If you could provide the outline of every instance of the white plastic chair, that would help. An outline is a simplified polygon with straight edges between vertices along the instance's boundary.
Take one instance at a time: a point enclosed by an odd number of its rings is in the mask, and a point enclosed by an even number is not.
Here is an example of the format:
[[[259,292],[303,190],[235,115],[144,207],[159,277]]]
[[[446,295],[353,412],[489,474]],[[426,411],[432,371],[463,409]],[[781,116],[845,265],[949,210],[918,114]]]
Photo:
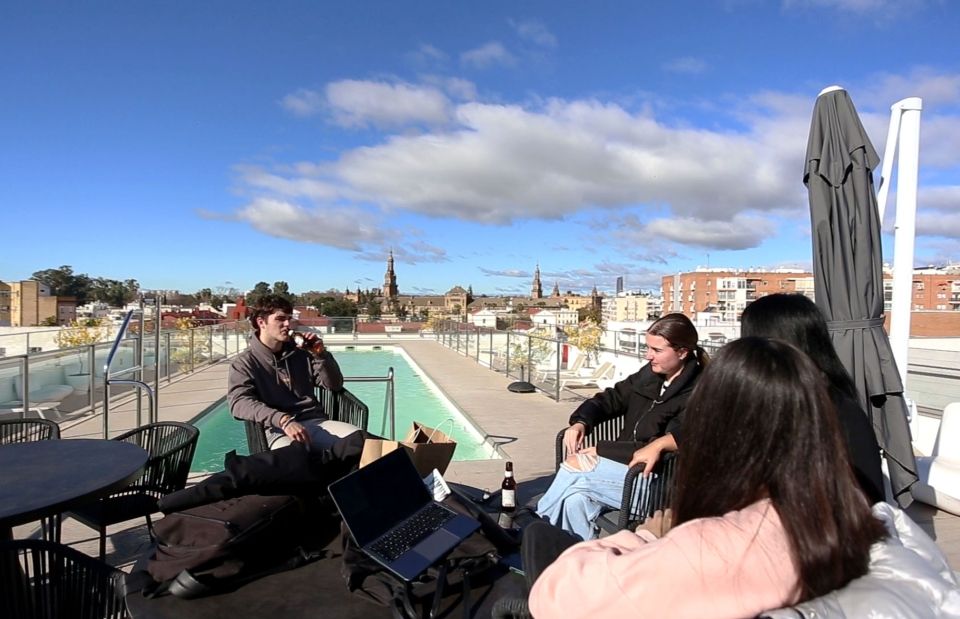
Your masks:
[[[915,499],[956,515],[960,515],[960,402],[952,402],[944,409],[933,451],[931,456],[920,456],[916,457],[919,481],[912,486],[912,494]]]

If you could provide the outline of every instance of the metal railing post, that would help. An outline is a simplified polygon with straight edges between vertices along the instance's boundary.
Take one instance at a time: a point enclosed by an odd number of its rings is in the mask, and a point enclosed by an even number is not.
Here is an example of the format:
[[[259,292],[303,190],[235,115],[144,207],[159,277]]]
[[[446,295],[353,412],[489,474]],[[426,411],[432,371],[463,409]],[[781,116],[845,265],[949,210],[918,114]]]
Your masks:
[[[154,372],[154,406],[155,416],[151,422],[156,423],[159,419],[159,409],[160,355],[161,319],[160,299],[157,295],[154,299],[154,334],[155,346],[154,359],[155,363]]]
[[[526,367],[527,375],[525,379],[523,375],[523,370],[521,370],[521,380],[528,380],[533,377],[529,374],[531,369],[530,367],[532,354],[532,337],[527,334],[527,352],[525,361],[524,366]]]
[[[29,393],[29,357],[26,353],[21,360],[21,385],[22,389],[21,394],[21,400],[22,408],[20,412],[20,419],[24,419],[29,409],[30,402]]]
[[[393,366],[389,367],[387,376],[389,380],[387,387],[389,400],[389,407],[388,411],[390,423],[391,435],[391,440],[396,440],[395,413],[395,396],[394,373]]]
[[[561,354],[563,345],[558,337],[556,341],[556,352],[555,395],[555,400],[559,401],[560,397],[560,367],[562,363],[562,359]]]
[[[96,384],[95,375],[95,344],[89,344],[87,353],[88,357],[88,361],[87,366],[89,374],[88,395],[88,403],[91,413],[94,411],[95,403],[95,388]]]
[[[511,349],[510,342],[511,332],[507,330],[506,347],[506,353],[505,357],[506,365],[505,372],[508,377],[511,376],[510,371],[511,371],[510,358],[510,353]]]
[[[189,361],[190,373],[194,372],[194,329],[189,329]]]
[[[170,332],[165,333],[166,344],[164,354],[164,367],[168,385],[171,381],[170,363],[171,359],[171,336]]]

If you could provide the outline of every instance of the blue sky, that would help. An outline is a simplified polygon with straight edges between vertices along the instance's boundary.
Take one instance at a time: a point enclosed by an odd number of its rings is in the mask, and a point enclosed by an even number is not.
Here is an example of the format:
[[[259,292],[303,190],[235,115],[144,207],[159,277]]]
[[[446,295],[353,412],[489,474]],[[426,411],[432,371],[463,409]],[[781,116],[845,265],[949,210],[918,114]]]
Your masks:
[[[834,83],[847,87],[877,148],[882,154],[891,103],[908,96],[923,96],[917,263],[960,261],[960,2],[956,0],[734,0],[711,2],[391,2],[6,2],[0,5],[0,203],[4,224],[0,242],[0,279],[16,280],[65,263],[93,276],[138,280],[145,289],[251,288],[258,281],[286,280],[294,291],[380,286],[387,252],[393,249],[401,293],[441,293],[458,284],[487,294],[526,293],[538,262],[547,290],[610,290],[621,275],[629,288],[657,288],[662,275],[702,266],[810,268],[810,236],[802,169],[811,112],[819,89]]]

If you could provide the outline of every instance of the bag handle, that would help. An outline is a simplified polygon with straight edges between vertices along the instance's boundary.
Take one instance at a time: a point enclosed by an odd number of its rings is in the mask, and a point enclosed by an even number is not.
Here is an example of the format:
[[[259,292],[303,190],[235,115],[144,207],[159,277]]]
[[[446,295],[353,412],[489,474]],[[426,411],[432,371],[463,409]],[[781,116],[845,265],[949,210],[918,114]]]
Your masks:
[[[440,429],[442,427],[449,422],[452,427],[456,427],[455,421],[452,417],[448,417],[441,421],[433,430],[430,434],[427,439],[428,444],[433,442],[433,437]],[[423,427],[421,424],[421,428]]]

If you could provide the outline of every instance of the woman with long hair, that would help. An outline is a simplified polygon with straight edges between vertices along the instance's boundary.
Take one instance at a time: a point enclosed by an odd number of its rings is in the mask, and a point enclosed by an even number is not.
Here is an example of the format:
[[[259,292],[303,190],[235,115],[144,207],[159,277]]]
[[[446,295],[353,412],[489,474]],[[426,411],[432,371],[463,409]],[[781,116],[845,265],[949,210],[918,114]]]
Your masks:
[[[639,462],[636,458],[638,451],[652,440],[664,437],[676,449],[674,436],[679,434],[684,408],[702,368],[708,363],[708,354],[699,346],[696,328],[684,314],[675,313],[665,315],[653,323],[646,332],[646,364],[637,372],[581,404],[570,417],[570,426],[564,434],[563,443],[569,456],[562,465],[549,489],[538,502],[536,512],[554,524],[584,539],[595,538],[594,523],[603,509],[620,505],[625,477],[629,467]],[[583,440],[599,423],[624,415],[624,427],[616,441],[600,441],[595,447],[583,448]]]
[[[822,372],[800,350],[783,342],[747,336],[724,347],[703,374],[688,404],[673,505],[673,528],[660,540],[646,530],[621,532],[606,538],[574,545],[543,571],[530,592],[530,610],[537,619],[589,617],[747,617],[826,594],[867,573],[872,545],[886,536],[886,528],[873,514],[852,473]]]
[[[741,335],[775,338],[791,343],[807,355],[824,375],[828,383],[828,393],[834,405],[853,469],[859,484],[871,504],[884,500],[880,450],[872,424],[860,404],[856,387],[835,351],[823,315],[813,301],[800,294],[775,294],[759,298],[747,307],[741,317]]]

